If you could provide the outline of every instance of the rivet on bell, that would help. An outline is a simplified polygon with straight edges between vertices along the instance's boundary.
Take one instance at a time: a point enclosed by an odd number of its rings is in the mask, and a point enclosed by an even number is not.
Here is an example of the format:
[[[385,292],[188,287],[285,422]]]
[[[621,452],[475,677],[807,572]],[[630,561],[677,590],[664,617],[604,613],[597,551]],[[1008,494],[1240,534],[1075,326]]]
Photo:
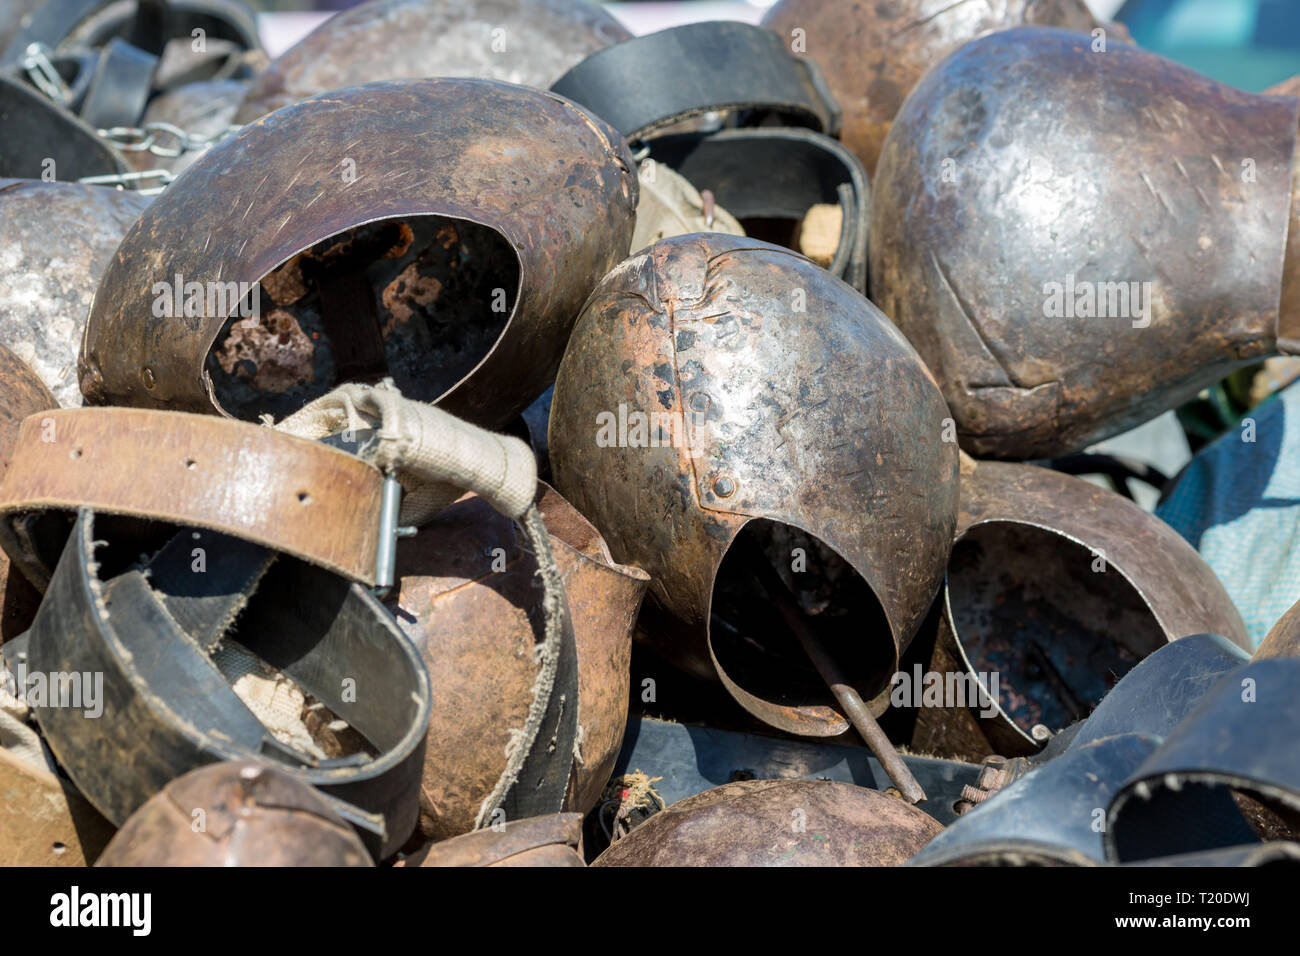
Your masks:
[[[689,405],[692,411],[699,414],[703,414],[707,412],[711,404],[711,398],[709,394],[705,392],[694,392],[689,399]]]
[[[729,476],[723,475],[715,479],[712,487],[714,494],[721,498],[726,498],[732,496],[735,492],[736,488],[735,481]]]

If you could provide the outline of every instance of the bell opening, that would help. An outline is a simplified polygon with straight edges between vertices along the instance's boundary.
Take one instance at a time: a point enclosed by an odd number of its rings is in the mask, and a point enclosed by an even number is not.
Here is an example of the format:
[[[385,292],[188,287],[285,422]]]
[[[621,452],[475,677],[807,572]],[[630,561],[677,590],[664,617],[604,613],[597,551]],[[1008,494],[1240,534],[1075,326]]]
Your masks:
[[[834,736],[849,728],[827,684],[811,660],[788,617],[801,621],[806,634],[825,650],[845,680],[868,702],[887,686],[898,661],[886,614],[872,588],[843,558],[817,538],[793,526],[766,519],[753,519],[742,528],[723,557],[713,588],[709,634],[711,652],[723,683],[745,708],[768,724],[791,732],[813,736]]]
[[[969,666],[979,675],[997,675],[998,704],[1015,725],[1027,735],[1037,723],[1055,731],[1088,716],[1102,698],[1137,662],[1167,642],[1154,614],[1130,582],[1098,552],[1046,529],[1008,522],[975,525],[954,547],[948,568],[947,599],[952,630]]]
[[[206,359],[206,371],[219,406],[237,419],[255,420],[261,415],[285,416],[344,382],[374,383],[389,376],[406,397],[434,403],[474,370],[496,345],[516,306],[521,269],[519,258],[502,233],[481,224],[444,216],[407,216],[366,223],[326,238],[261,277],[232,310]]]

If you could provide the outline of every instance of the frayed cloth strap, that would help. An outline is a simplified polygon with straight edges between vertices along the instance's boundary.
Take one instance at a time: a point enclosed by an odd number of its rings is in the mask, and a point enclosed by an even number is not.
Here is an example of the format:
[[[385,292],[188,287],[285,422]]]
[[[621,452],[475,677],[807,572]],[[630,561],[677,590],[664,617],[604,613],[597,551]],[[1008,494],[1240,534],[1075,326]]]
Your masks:
[[[475,492],[507,516],[518,520],[532,503],[537,489],[536,462],[532,450],[522,440],[482,429],[428,404],[404,398],[389,379],[377,386],[344,384],[275,425],[278,430],[314,441],[348,429],[357,430],[378,426],[377,448],[365,457],[384,472],[394,471],[405,490],[401,519],[405,525],[423,525],[468,490]]]
[[[487,431],[428,404],[404,398],[389,379],[377,386],[345,384],[316,400],[273,427],[313,441],[348,430],[377,429],[377,442],[361,456],[387,473],[394,473],[404,488],[401,523],[418,526],[428,521],[468,490],[477,493],[501,513],[519,521],[535,555],[542,584],[545,639],[532,650],[539,667],[524,727],[510,730],[505,770],[481,805],[476,822],[478,829],[494,823],[499,809],[513,819],[560,811],[567,791],[577,733],[576,650],[562,576],[554,558],[548,534],[534,501],[537,489],[536,462],[531,448],[520,439]]]

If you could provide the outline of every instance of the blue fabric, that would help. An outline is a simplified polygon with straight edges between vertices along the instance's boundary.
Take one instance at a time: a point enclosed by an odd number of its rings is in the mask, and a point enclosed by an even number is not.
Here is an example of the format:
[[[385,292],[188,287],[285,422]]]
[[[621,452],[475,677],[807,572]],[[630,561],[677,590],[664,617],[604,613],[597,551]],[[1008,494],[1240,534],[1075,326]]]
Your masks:
[[[1156,513],[1195,546],[1219,577],[1241,613],[1254,646],[1258,646],[1274,623],[1300,598],[1300,472],[1300,388],[1293,384],[1249,413],[1237,427],[1203,449],[1185,469]],[[1249,441],[1249,424],[1253,421],[1253,441]]]

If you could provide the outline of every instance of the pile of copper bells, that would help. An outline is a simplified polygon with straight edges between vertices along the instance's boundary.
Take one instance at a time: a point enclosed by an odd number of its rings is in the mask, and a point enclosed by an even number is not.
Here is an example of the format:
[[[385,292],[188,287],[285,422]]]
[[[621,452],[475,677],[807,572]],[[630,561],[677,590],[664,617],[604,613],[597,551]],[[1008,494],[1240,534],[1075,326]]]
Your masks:
[[[242,0],[48,0],[6,6],[0,43],[0,865],[118,866],[1245,865],[1300,861],[1300,605],[1253,651],[1240,613],[1193,545],[1124,495],[1051,464],[1174,408],[1248,362],[1300,351],[1300,98],[1241,93],[1140,49],[1078,0],[984,2],[781,0],[759,24],[708,21],[635,36],[601,6],[579,0],[369,0],[335,15],[273,59]],[[1126,315],[1075,313],[1123,294]]]

